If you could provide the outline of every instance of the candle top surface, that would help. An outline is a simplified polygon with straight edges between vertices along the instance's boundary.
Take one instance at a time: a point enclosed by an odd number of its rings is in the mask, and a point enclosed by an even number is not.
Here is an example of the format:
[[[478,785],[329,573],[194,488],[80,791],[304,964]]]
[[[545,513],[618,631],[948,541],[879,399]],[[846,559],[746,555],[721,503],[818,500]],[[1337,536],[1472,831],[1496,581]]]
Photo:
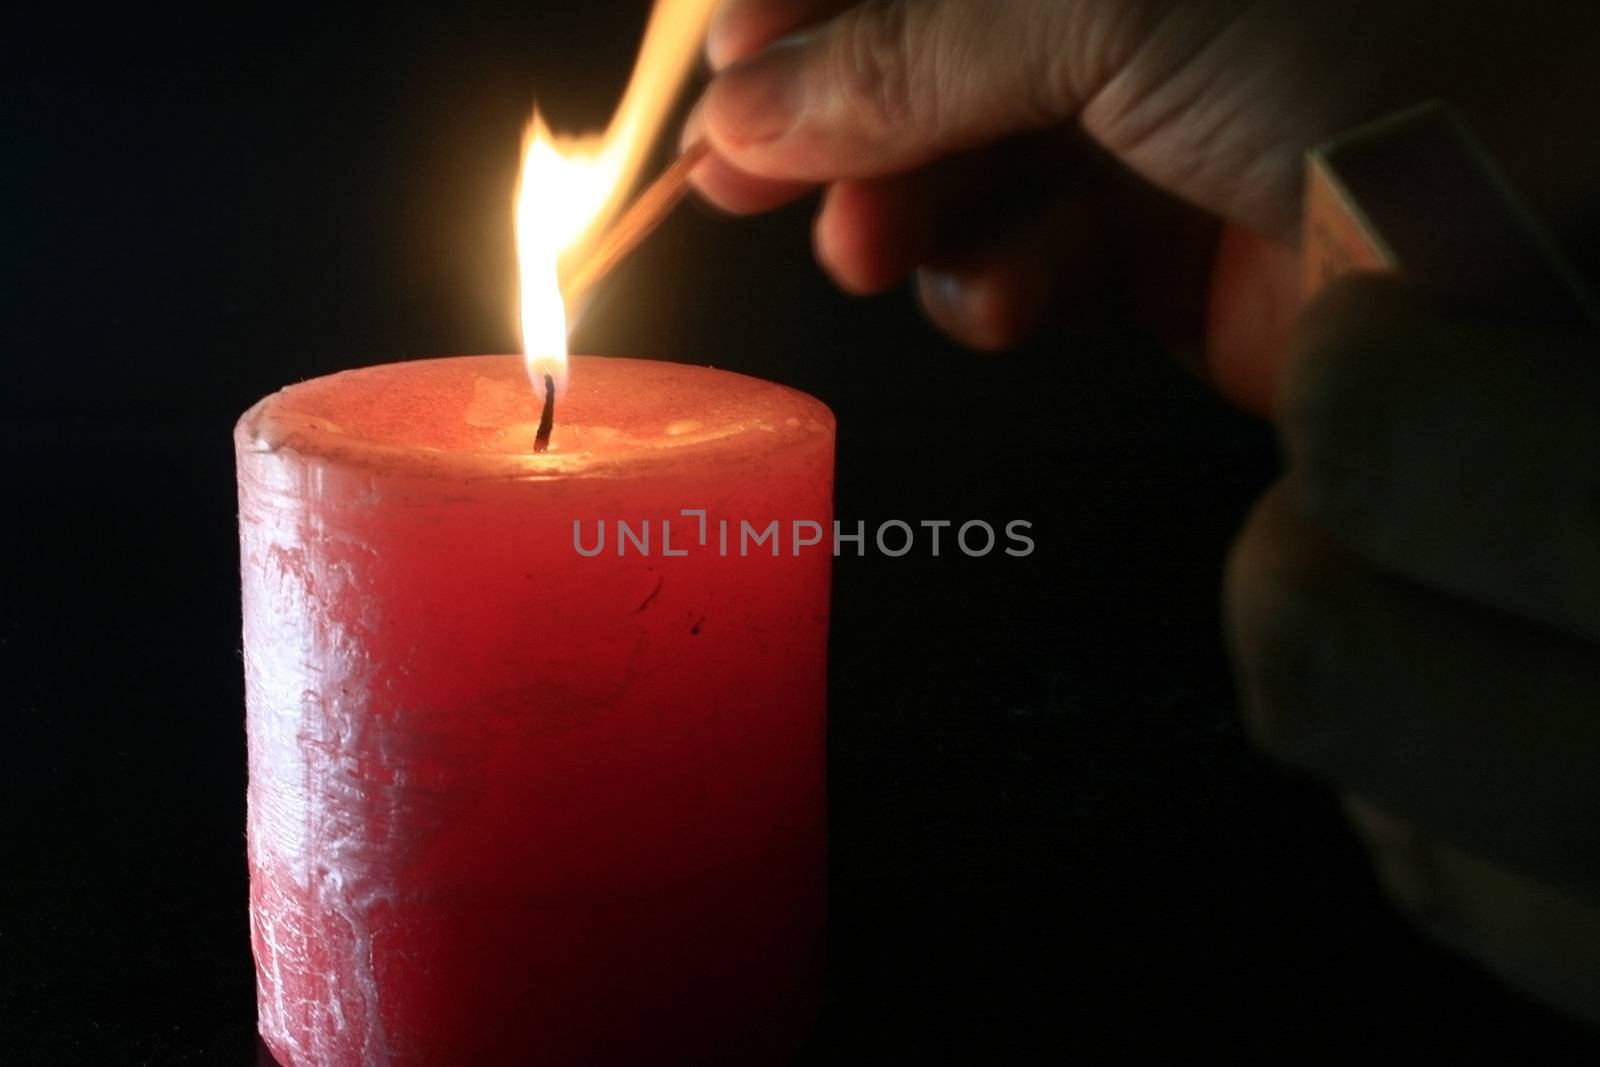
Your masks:
[[[566,394],[558,400],[549,451],[532,451],[543,399],[530,382],[521,356],[465,356],[411,361],[355,369],[295,384],[268,396],[244,414],[235,432],[242,448],[259,452],[288,451],[342,465],[368,466],[392,475],[468,477],[633,476],[667,464],[728,462],[795,447],[831,435],[834,423],[829,408],[808,395],[767,381],[705,367],[614,357],[572,357]]]

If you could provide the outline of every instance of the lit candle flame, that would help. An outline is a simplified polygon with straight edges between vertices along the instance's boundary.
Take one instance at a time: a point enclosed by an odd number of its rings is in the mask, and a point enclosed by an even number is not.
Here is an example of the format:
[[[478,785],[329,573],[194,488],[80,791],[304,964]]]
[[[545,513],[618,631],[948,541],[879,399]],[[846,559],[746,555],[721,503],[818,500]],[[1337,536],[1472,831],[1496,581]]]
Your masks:
[[[545,376],[550,375],[560,396],[566,385],[568,318],[560,283],[562,265],[576,260],[623,206],[693,64],[717,0],[660,0],[652,11],[631,79],[615,114],[603,134],[580,137],[557,137],[551,133],[536,110],[527,128],[514,211],[520,275],[520,314],[525,358],[530,378],[542,396]]]

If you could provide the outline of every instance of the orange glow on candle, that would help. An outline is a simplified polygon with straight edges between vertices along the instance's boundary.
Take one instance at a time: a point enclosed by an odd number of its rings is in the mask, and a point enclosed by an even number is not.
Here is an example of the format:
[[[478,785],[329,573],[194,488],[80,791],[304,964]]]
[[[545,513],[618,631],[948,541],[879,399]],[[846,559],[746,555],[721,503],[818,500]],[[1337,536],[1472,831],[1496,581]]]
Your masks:
[[[636,180],[682,86],[693,66],[716,0],[663,0],[653,9],[630,81],[611,123],[603,133],[569,137],[552,134],[536,110],[527,128],[514,211],[520,275],[520,317],[526,366],[536,389],[542,392],[545,374],[553,379],[558,396],[566,390],[568,318],[560,288],[561,268],[575,261],[616,215]]]

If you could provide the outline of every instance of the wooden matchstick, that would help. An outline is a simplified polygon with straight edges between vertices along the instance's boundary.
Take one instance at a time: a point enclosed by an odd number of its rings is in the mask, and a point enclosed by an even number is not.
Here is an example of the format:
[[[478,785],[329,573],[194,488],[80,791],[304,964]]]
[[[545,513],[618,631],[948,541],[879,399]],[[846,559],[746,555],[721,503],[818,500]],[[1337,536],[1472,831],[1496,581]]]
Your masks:
[[[687,192],[689,176],[710,149],[706,142],[698,142],[683,151],[625,210],[615,223],[599,237],[593,249],[573,271],[563,287],[563,298],[570,308],[579,303],[591,288],[602,279],[665,219]]]

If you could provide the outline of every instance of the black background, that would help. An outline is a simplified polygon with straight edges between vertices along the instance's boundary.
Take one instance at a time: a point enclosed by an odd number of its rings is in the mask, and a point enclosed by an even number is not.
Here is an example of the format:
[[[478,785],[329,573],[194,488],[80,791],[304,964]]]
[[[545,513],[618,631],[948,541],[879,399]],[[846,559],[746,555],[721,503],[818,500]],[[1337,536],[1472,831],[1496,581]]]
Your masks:
[[[1040,548],[1032,558],[846,558],[836,567],[832,678],[833,911],[828,1005],[807,1062],[953,1058],[1001,1062],[1257,1051],[1317,1060],[1540,1049],[1546,1062],[1587,1049],[1586,1037],[1428,945],[1386,909],[1329,791],[1280,771],[1250,750],[1239,729],[1214,605],[1225,545],[1276,463],[1268,431],[1215,399],[1130,325],[1069,324],[1004,358],[963,354],[923,325],[905,294],[861,302],[837,294],[810,262],[807,204],[757,221],[682,210],[620,274],[574,340],[579,350],[711,363],[789,383],[825,399],[839,416],[838,514],[844,519],[1030,519]],[[44,12],[7,36],[3,413],[9,565],[0,630],[10,703],[1,721],[0,1057],[17,1064],[251,1064],[257,1055],[245,906],[242,701],[230,423],[251,401],[287,382],[368,362],[514,348],[509,207],[521,127],[535,92],[558,127],[602,122],[636,47],[645,0],[529,3],[400,4],[366,10]]]

